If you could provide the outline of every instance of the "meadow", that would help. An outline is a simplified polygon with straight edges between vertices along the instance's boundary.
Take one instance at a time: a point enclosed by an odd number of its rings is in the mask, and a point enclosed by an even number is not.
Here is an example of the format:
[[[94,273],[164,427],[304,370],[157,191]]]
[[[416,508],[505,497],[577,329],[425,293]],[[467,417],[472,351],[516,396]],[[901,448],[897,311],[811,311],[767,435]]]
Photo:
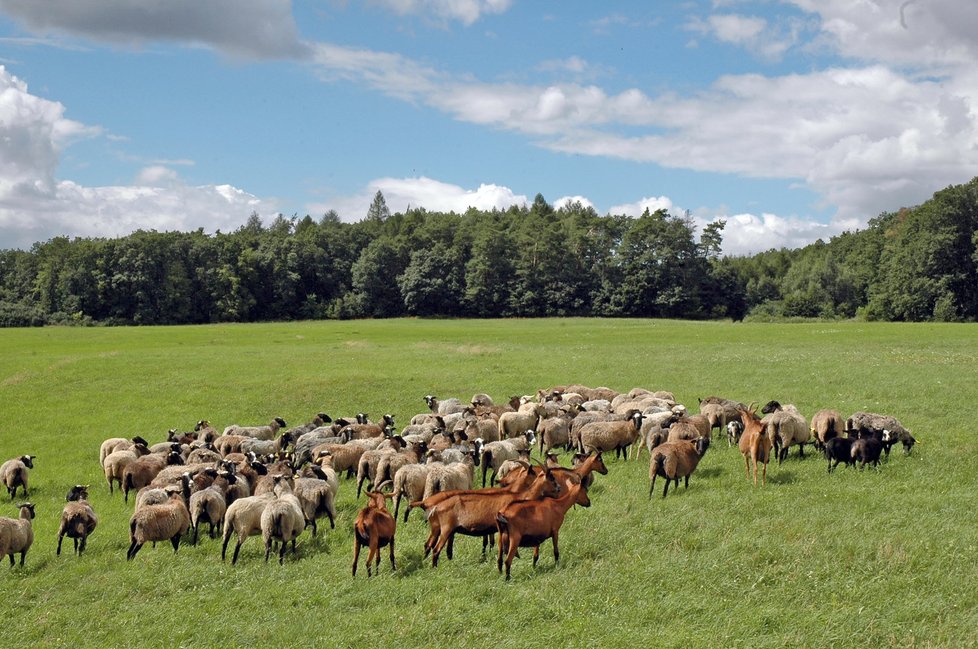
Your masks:
[[[29,500],[36,502],[35,541],[24,568],[0,566],[0,634],[6,647],[51,646],[372,646],[533,647],[537,646],[774,647],[874,646],[879,647],[972,646],[978,643],[978,595],[974,410],[978,401],[978,337],[973,325],[836,322],[778,324],[644,320],[549,319],[344,321],[158,328],[53,328],[0,330],[0,457],[36,453]],[[139,434],[154,442],[205,417],[220,429],[229,423],[264,424],[277,415],[296,425],[322,410],[333,416],[392,413],[400,426],[425,408],[423,394],[462,397],[483,391],[498,399],[572,381],[625,391],[635,386],[670,390],[694,412],[699,398],[714,394],[748,402],[775,399],[796,404],[806,417],[822,407],[891,413],[912,430],[919,443],[908,457],[898,445],[881,469],[826,472],[826,461],[810,452],[769,468],[767,487],[755,489],[745,477],[741,454],[717,438],[685,489],[648,497],[648,455],[634,463],[607,459],[610,470],[590,491],[592,507],[571,510],[561,534],[561,563],[555,568],[549,542],[534,570],[527,551],[513,565],[513,581],[504,582],[493,561],[480,560],[480,540],[460,536],[453,559],[434,569],[421,558],[427,527],[417,511],[397,530],[397,572],[384,560],[378,577],[350,576],[353,520],[359,507],[353,482],[341,482],[336,529],[299,537],[298,558],[265,564],[260,539],[249,539],[236,566],[220,562],[220,542],[203,537],[199,545],[145,547],[133,562],[125,562],[130,511],[118,492],[111,498],[97,462],[102,439]],[[57,527],[65,493],[75,483],[88,483],[100,522],[83,557],[55,553]],[[18,515],[3,492],[0,515]]]

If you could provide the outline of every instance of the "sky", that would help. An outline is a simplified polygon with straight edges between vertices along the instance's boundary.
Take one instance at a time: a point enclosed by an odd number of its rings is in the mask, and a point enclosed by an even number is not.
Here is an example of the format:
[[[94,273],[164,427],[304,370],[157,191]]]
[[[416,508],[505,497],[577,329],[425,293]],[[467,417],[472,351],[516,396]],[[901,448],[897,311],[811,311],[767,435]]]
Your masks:
[[[601,213],[639,215],[647,207],[690,216],[699,227],[723,218],[725,254],[748,254],[772,248],[795,247],[861,227],[880,213],[918,204],[948,185],[966,182],[978,174],[978,5],[957,0],[717,0],[666,2],[539,0],[0,0],[0,248],[24,248],[56,236],[115,237],[137,230],[234,231],[256,211],[267,224],[278,215],[318,218],[332,209],[345,221],[361,220],[379,189],[392,213],[419,206],[434,212],[531,204],[538,193],[555,207],[577,200]]]

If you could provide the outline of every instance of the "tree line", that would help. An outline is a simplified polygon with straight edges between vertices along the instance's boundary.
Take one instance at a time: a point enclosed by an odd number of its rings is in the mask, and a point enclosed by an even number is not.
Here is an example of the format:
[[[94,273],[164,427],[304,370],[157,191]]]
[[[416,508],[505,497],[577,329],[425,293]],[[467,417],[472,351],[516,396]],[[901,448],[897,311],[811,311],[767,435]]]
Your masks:
[[[333,211],[318,219],[279,216],[267,225],[254,213],[242,227],[229,233],[139,231],[121,238],[55,238],[24,250],[0,250],[0,327],[57,324],[173,324],[408,316],[463,317],[631,316],[693,319],[815,317],[896,320],[974,320],[977,315],[978,178],[965,185],[949,187],[918,207],[880,215],[864,230],[848,233],[795,250],[780,249],[743,257],[721,256],[723,221],[714,222],[698,233],[691,219],[660,210],[637,217],[599,214],[578,202],[556,209],[538,194],[532,204],[490,211],[471,209],[462,214],[411,209],[391,215],[379,191],[364,220],[344,224]]]

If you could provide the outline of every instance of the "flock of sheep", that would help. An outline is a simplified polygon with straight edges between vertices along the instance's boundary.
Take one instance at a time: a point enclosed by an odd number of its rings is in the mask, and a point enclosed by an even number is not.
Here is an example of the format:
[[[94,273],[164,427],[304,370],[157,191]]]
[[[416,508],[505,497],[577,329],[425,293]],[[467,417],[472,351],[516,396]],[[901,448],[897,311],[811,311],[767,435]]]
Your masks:
[[[892,416],[858,412],[846,418],[834,410],[820,410],[808,421],[792,405],[770,401],[758,414],[755,406],[713,396],[700,400],[698,414],[689,414],[670,392],[636,388],[626,393],[578,385],[552,387],[497,405],[487,394],[475,394],[469,402],[425,396],[428,409],[397,432],[391,415],[372,423],[363,412],[354,417],[333,419],[321,412],[305,425],[291,428],[278,416],[265,426],[229,426],[219,433],[204,419],[190,433],[171,430],[166,441],[151,445],[141,437],[107,439],[100,445],[99,458],[110,495],[118,486],[127,502],[134,495],[127,559],[133,559],[146,542],[169,541],[176,552],[186,535],[196,545],[202,523],[211,537],[220,536],[223,561],[233,536],[236,540],[231,561],[236,564],[243,543],[251,536],[262,536],[266,562],[274,550],[280,562],[307,526],[315,537],[322,516],[335,528],[335,503],[342,475],[356,482],[357,498],[366,486],[367,503],[354,522],[354,576],[361,547],[368,547],[368,575],[380,564],[380,548],[389,547],[391,566],[395,567],[394,538],[401,506],[405,522],[413,509],[422,508],[430,529],[424,552],[436,566],[443,550],[451,559],[455,534],[483,537],[483,552],[498,539],[497,568],[509,578],[511,562],[521,547],[534,547],[534,566],[542,543],[550,538],[557,561],[559,530],[570,507],[590,505],[587,491],[595,473],[607,473],[604,456],[639,458],[643,449],[649,452],[650,499],[658,477],[665,479],[664,498],[671,483],[688,482],[717,432],[743,453],[748,478],[765,483],[767,465],[772,457],[784,462],[791,446],[798,446],[801,458],[809,442],[826,456],[830,473],[839,464],[875,464],[899,442],[908,454],[917,440]],[[76,485],[68,492],[58,534],[57,554],[65,536],[74,541],[74,551],[81,556],[98,522],[85,485]],[[0,557],[20,555],[21,566],[33,542],[34,504],[23,502],[19,518],[0,518]],[[34,455],[25,455],[0,464],[0,477],[12,501],[19,490],[26,499]],[[561,467],[554,449],[575,450],[571,467]],[[392,499],[393,513],[387,510],[386,499]],[[540,460],[530,460],[535,449]]]

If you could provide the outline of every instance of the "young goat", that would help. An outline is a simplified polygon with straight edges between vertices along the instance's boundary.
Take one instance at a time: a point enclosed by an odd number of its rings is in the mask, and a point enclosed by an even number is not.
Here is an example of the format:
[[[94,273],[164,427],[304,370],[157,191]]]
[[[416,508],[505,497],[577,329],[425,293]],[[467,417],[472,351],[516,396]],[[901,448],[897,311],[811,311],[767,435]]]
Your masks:
[[[385,499],[392,495],[375,491],[367,493],[368,503],[366,507],[361,509],[354,524],[354,556],[351,575],[356,576],[359,555],[361,546],[366,545],[369,549],[368,556],[366,561],[368,577],[372,575],[370,563],[375,562],[376,569],[379,573],[380,555],[380,547],[389,546],[392,570],[396,571],[395,553],[395,541],[396,521],[386,508]]]

